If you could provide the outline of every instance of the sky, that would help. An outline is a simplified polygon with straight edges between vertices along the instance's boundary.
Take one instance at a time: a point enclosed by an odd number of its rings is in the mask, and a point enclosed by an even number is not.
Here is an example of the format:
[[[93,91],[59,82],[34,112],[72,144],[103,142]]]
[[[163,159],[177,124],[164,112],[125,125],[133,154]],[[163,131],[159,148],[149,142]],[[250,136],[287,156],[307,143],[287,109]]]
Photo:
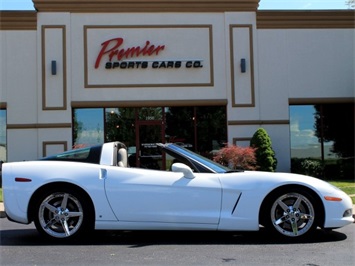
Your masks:
[[[259,10],[278,10],[282,9],[287,10],[311,10],[348,9],[348,5],[346,4],[347,0],[260,0],[259,5]],[[0,0],[0,10],[34,10],[32,0]]]

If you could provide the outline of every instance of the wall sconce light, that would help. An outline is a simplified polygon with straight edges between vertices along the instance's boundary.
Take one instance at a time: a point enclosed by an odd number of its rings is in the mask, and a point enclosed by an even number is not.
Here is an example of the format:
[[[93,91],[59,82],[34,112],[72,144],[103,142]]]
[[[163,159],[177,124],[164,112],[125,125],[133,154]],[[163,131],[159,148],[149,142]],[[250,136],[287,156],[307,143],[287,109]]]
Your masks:
[[[245,73],[246,71],[246,59],[244,58],[242,58],[240,64],[241,69],[241,73]]]
[[[53,60],[51,62],[51,73],[52,75],[56,75],[57,69],[56,62],[57,61]]]

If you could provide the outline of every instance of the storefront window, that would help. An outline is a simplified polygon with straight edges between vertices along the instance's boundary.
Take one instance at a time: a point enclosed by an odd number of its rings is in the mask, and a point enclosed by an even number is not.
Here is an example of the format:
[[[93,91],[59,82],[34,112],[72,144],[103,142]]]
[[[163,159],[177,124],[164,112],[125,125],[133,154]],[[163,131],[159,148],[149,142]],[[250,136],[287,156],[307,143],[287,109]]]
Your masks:
[[[290,106],[290,121],[291,143],[291,158],[321,158],[321,144],[315,134],[314,124],[315,122],[315,109],[313,105],[305,105],[301,106]]]
[[[102,108],[83,108],[81,109],[74,109],[73,114],[74,112],[73,125],[74,123],[73,129],[73,133],[74,147],[90,146],[91,145],[99,144],[104,142],[104,116]]]
[[[167,127],[166,130],[167,139],[170,142],[177,142],[187,148],[195,151],[203,156],[211,158],[212,156],[212,151],[220,149],[227,141],[226,110],[224,106],[211,106],[209,107],[172,107],[167,109],[166,116]]]
[[[114,141],[121,141],[127,146],[128,150],[130,165],[137,165],[141,167],[152,168],[164,168],[165,161],[160,153],[158,155],[155,143],[160,142],[164,142],[177,143],[182,146],[197,152],[206,157],[212,157],[212,151],[220,149],[227,142],[226,113],[226,107],[213,106],[211,107],[153,107],[131,108],[86,108],[74,109],[73,130],[74,147],[78,147]],[[150,161],[153,157],[154,161],[154,166]]]
[[[222,147],[227,143],[227,131],[226,112],[225,107],[215,106],[209,107],[196,107],[196,119],[197,141],[197,152],[206,157],[211,158],[212,152],[218,150]]]
[[[135,146],[135,108],[105,108],[105,142],[118,141],[124,142],[127,147]]]
[[[143,108],[138,108],[138,119],[141,121],[161,120],[163,120],[163,108],[161,107],[141,107]]]
[[[195,120],[194,107],[168,107],[165,112],[166,118],[166,127],[165,129],[166,141],[172,143],[179,143],[187,148],[194,149],[195,138],[194,129]]]
[[[354,104],[323,104],[319,105],[304,105],[290,106],[290,121],[291,143],[291,172],[306,174],[327,179],[353,179],[354,173]]]
[[[6,110],[4,109],[0,109],[0,161],[6,162],[7,154],[6,135]]]

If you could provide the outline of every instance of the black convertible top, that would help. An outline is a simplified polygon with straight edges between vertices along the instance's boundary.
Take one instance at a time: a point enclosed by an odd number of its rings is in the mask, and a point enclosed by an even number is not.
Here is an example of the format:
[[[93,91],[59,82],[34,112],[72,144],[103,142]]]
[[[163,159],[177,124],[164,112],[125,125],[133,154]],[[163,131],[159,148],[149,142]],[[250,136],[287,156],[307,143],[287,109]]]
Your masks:
[[[100,159],[102,147],[102,145],[97,145],[95,146],[87,147],[68,151],[58,154],[50,156],[45,157],[39,160],[45,160],[64,161],[82,162],[89,163],[98,164],[100,163]]]

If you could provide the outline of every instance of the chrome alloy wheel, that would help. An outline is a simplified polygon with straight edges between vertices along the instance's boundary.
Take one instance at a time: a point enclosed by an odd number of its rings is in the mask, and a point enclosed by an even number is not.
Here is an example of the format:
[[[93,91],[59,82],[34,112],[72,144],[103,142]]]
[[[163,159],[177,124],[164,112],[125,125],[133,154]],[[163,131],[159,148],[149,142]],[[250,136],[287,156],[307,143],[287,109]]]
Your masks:
[[[40,225],[44,232],[53,237],[58,238],[65,238],[70,236],[76,233],[80,228],[83,222],[83,208],[81,204],[77,198],[72,195],[68,193],[52,193],[41,202],[38,212],[38,220]]]
[[[274,202],[271,208],[271,217],[272,223],[276,230],[285,236],[290,237],[295,237],[300,236],[307,233],[311,229],[314,222],[315,214],[314,208],[312,202],[305,196],[299,193],[287,193],[277,198]]]

